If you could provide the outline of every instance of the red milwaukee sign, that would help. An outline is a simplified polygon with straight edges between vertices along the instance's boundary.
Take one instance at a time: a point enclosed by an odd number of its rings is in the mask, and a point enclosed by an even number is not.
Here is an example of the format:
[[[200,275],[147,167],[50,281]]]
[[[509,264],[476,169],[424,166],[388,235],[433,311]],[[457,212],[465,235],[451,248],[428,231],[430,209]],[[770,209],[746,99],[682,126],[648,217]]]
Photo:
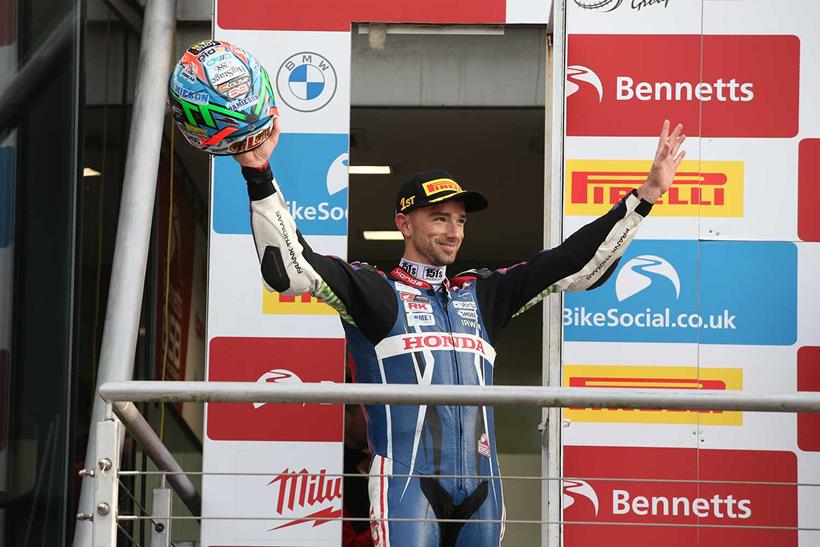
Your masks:
[[[218,337],[212,339],[210,345],[209,381],[251,381],[270,384],[286,389],[287,385],[321,381],[344,382],[344,339],[262,338]],[[297,441],[343,441],[343,405],[238,403],[210,403],[207,408],[207,436],[213,440]]]
[[[564,448],[564,476],[574,478],[564,483],[564,522],[595,522],[594,526],[565,524],[565,543],[566,547],[596,545],[633,547],[637,545],[662,545],[670,547],[743,545],[747,547],[797,546],[796,530],[765,529],[797,527],[797,460],[793,452],[742,450],[705,450],[674,448],[643,448],[572,446]],[[622,526],[626,524],[650,524],[654,526]],[[607,521],[616,525],[606,526]]]
[[[326,470],[322,469],[317,473],[302,469],[301,471],[285,469],[268,484],[274,488],[273,496],[277,515],[289,515],[307,510],[313,511],[301,517],[275,527],[274,529],[284,528],[307,522],[314,522],[315,527],[330,521],[325,519],[341,517],[342,513],[341,505],[342,497],[342,477],[326,477]]]
[[[806,346],[798,349],[797,358],[797,391],[809,391],[820,392],[820,346]],[[820,413],[797,413],[797,440],[798,446],[801,450],[813,452],[820,452]]]
[[[798,237],[804,241],[820,241],[820,217],[817,213],[820,202],[820,138],[800,140],[798,148]]]
[[[568,38],[567,97],[567,135],[572,136],[655,136],[663,119],[682,122],[688,135],[711,137],[794,137],[798,131],[800,40],[794,35],[591,35],[575,34]]]

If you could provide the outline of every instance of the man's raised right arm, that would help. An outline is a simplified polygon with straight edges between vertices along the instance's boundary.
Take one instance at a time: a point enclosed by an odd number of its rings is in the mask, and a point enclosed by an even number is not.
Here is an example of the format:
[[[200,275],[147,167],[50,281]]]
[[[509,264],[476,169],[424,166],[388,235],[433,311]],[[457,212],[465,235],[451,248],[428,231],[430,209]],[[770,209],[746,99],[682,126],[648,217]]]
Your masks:
[[[298,230],[279,187],[273,177],[269,163],[258,167],[242,166],[242,173],[247,183],[251,212],[251,226],[264,281],[268,289],[289,295],[309,293],[334,308],[344,320],[355,325],[371,340],[380,340],[392,326],[398,310],[394,295],[386,282],[373,270],[349,264],[340,258],[322,255],[314,252]]]

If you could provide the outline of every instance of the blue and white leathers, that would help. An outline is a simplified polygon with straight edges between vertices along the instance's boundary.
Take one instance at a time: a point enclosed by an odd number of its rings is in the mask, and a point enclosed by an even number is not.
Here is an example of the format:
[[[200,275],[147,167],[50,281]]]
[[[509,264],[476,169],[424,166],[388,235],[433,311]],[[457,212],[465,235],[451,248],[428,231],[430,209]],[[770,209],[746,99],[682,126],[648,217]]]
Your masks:
[[[370,266],[314,253],[299,233],[268,166],[261,169],[243,168],[251,201],[251,224],[266,287],[287,294],[310,293],[337,309],[343,322],[357,382],[432,385],[491,385],[493,379],[494,341],[509,321],[555,291],[592,289],[606,281],[652,207],[633,191],[607,213],[577,231],[558,247],[542,251],[527,261],[494,271],[474,270],[446,282],[436,289],[424,279],[426,271],[409,273],[399,267],[386,274]],[[396,547],[498,546],[503,536],[504,507],[497,459],[492,407],[370,405],[366,409],[369,442],[374,454],[369,483],[373,537],[377,545]]]
[[[368,422],[368,435],[375,457],[372,463],[370,484],[371,514],[375,519],[401,518],[426,519],[429,523],[375,520],[372,528],[378,545],[498,545],[503,534],[503,498],[495,444],[492,407],[369,405],[365,407]],[[490,385],[493,379],[494,348],[486,337],[478,305],[474,279],[464,279],[460,285],[446,283],[438,290],[398,270],[389,276],[380,274],[391,288],[399,311],[394,324],[383,340],[374,346],[353,325],[345,324],[349,354],[355,365],[356,382],[401,384]],[[434,519],[470,519],[495,520],[489,524],[436,523]],[[396,280],[393,276],[402,276],[407,283]]]

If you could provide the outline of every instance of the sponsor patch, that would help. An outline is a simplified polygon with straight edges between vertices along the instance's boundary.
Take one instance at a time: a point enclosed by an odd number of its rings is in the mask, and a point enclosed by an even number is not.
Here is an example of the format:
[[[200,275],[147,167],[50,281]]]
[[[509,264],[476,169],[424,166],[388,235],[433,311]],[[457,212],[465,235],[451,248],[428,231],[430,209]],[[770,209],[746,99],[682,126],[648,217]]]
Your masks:
[[[430,326],[435,325],[435,316],[430,313],[407,313],[407,321],[409,326]]]
[[[419,312],[432,313],[433,311],[432,305],[429,303],[414,301],[409,302],[404,302],[404,307],[407,312]]]
[[[462,190],[459,184],[451,179],[443,178],[441,179],[437,179],[423,183],[422,186],[427,196],[431,196],[440,192],[448,191],[453,192],[461,192]]]
[[[479,354],[492,364],[495,360],[496,352],[489,342],[478,336],[470,334],[437,332],[427,332],[423,333],[411,333],[396,335],[384,339],[375,347],[377,356],[383,359],[425,350],[438,351],[458,351]]]
[[[485,457],[489,458],[491,454],[489,441],[488,437],[486,433],[482,433],[478,441],[477,445],[477,449],[478,453]]]
[[[457,310],[457,314],[462,318],[471,320],[476,321],[477,319],[477,312],[474,310],[465,309]]]
[[[397,281],[393,283],[397,291],[417,295],[421,295],[421,293],[418,289]]]
[[[476,310],[476,303],[472,301],[465,301],[453,300],[452,305],[457,309],[469,309]]]

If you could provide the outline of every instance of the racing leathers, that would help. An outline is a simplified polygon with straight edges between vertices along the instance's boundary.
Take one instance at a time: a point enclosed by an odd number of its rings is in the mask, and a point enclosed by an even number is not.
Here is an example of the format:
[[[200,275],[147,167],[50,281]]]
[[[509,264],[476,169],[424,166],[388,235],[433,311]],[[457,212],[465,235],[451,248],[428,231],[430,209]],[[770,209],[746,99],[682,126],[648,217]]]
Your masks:
[[[426,282],[424,272],[436,277],[434,270],[412,274],[398,267],[386,273],[368,265],[314,253],[297,229],[268,165],[261,169],[243,168],[251,202],[251,222],[264,280],[269,289],[292,295],[308,292],[333,307],[340,314],[347,339],[348,354],[356,382],[405,384],[492,385],[495,339],[510,320],[555,291],[592,289],[606,280],[652,206],[632,192],[606,214],[577,231],[561,245],[514,266],[498,270],[473,270],[439,283]],[[503,536],[504,507],[496,449],[492,407],[454,406],[366,405],[368,440],[374,455],[369,482],[371,528],[376,546],[497,546]]]

